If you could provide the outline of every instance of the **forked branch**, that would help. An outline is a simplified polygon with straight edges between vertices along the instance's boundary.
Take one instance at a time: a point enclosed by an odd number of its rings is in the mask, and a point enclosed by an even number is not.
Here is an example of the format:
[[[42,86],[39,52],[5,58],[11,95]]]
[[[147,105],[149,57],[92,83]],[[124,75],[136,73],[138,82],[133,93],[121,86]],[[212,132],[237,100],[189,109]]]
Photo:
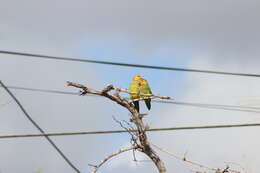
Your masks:
[[[154,146],[157,149],[175,158],[176,159],[177,159],[190,164],[198,167],[203,168],[215,173],[240,173],[240,172],[236,170],[230,169],[230,167],[228,166],[224,169],[217,168],[213,168],[204,164],[203,164],[193,161],[187,159],[186,156],[182,157],[168,151],[167,150],[160,147],[156,145],[152,144],[150,145]],[[194,172],[197,173],[202,173],[204,172],[196,171]]]
[[[96,173],[99,168],[106,162],[110,159],[120,154],[128,151],[137,149],[137,147],[133,146],[129,147],[120,149],[117,151],[111,154],[106,157],[97,165],[95,165],[89,164],[89,166],[93,167],[92,173]]]
[[[81,95],[89,94],[93,94],[103,96],[113,101],[126,108],[131,114],[131,121],[135,124],[137,131],[136,138],[138,139],[138,143],[135,142],[132,147],[137,147],[136,149],[141,152],[145,153],[154,163],[158,169],[159,173],[165,173],[166,169],[163,162],[162,162],[160,158],[151,147],[149,143],[147,138],[146,131],[147,129],[142,120],[142,117],[135,108],[133,103],[130,101],[121,97],[119,93],[123,92],[131,94],[137,94],[145,96],[145,98],[156,98],[167,99],[171,98],[167,96],[162,96],[150,94],[133,93],[123,89],[117,88],[116,89],[113,85],[109,85],[102,90],[97,90],[89,88],[81,84],[71,82],[67,82],[68,86],[76,87],[81,89]],[[113,90],[116,92],[113,94],[108,93],[111,91]],[[107,159],[112,158],[110,157],[106,157]],[[104,163],[100,162],[102,163],[99,167]],[[119,154],[121,153],[120,151]]]

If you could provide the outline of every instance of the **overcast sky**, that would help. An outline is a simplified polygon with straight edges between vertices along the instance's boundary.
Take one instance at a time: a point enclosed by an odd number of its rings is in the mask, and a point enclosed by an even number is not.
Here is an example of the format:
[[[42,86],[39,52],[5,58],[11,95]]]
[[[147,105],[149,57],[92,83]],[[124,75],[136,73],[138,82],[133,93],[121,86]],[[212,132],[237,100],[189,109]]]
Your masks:
[[[98,1],[81,0],[77,1],[55,0],[36,1],[0,0],[0,50],[5,50],[108,61],[153,65],[247,73],[260,73],[260,33],[259,13],[260,2],[253,0],[222,0],[214,1],[202,0],[196,1],[188,0],[162,1],[146,0],[140,1],[120,0]],[[260,80],[256,78],[142,69],[40,59],[35,58],[0,54],[0,78],[6,85],[77,92],[77,89],[66,87],[66,81],[75,81],[96,89],[100,89],[111,83],[118,87],[127,88],[133,75],[140,72],[148,80],[154,93],[171,96],[177,101],[216,104],[238,105],[254,101],[255,106],[260,106]],[[238,163],[251,173],[255,173],[260,169],[258,156],[260,143],[258,127],[246,127],[248,128],[195,130],[148,133],[149,141],[179,155],[187,154],[187,158],[200,162],[212,167],[225,167],[227,162]],[[59,132],[120,129],[119,125],[113,121],[112,116],[122,119],[129,120],[128,112],[104,98],[86,97],[12,90],[35,121],[47,132]],[[72,173],[73,171],[44,138],[23,138],[19,139],[0,139],[0,173],[33,173],[39,169],[42,173]],[[260,114],[153,103],[152,109],[144,121],[151,127],[164,127],[243,123],[260,123]],[[121,147],[129,145],[129,136],[125,134],[115,134],[111,135],[96,135],[51,137],[55,142],[78,168],[84,173],[90,172],[89,163],[96,164],[105,156]],[[37,129],[28,121],[15,103],[4,90],[0,88],[0,104],[9,103],[0,107],[0,134],[13,134],[38,133]],[[148,162],[132,163],[132,153],[126,153],[105,164],[99,171],[100,173],[139,172],[157,172],[153,164]],[[188,173],[192,170],[202,170],[174,159],[158,151],[169,172],[177,172]],[[141,154],[137,156],[141,160],[148,159]],[[148,112],[142,104],[141,111]],[[231,164],[235,169],[239,169],[238,165]]]

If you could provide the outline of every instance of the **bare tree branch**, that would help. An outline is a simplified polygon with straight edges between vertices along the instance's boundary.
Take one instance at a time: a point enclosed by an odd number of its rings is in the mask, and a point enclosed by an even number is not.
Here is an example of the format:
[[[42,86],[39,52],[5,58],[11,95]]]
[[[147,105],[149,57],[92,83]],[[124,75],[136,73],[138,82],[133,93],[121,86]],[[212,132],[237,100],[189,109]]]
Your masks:
[[[135,130],[135,129],[131,127],[131,125],[127,123],[127,124],[130,128],[125,127],[122,122],[118,120],[113,116],[113,120],[116,122],[124,129],[129,133],[132,138],[132,142],[133,140],[137,145],[136,140],[136,136],[138,136],[138,135]],[[124,122],[126,122],[125,120]]]
[[[89,164],[89,166],[93,167],[92,173],[96,173],[99,168],[106,162],[113,157],[114,157],[124,152],[126,152],[132,150],[137,149],[137,147],[132,146],[130,147],[120,149],[117,151],[111,154],[106,157],[97,165],[95,165]]]
[[[162,96],[155,94],[146,94],[134,92],[129,91],[129,90],[118,88],[114,88],[116,91],[123,92],[130,94],[137,94],[141,96],[145,96],[144,100],[145,99],[150,98],[152,99],[153,98],[168,99],[172,99],[168,96]]]
[[[158,145],[151,144],[152,146],[165,153],[166,153],[171,156],[179,160],[183,161],[187,163],[189,163],[195,166],[197,166],[201,168],[204,168],[210,171],[212,171],[216,173],[240,173],[239,171],[230,169],[228,165],[225,169],[216,168],[212,168],[206,165],[196,162],[192,161],[187,159],[186,156],[182,157],[178,156],[177,155],[170,152],[162,148],[157,146]],[[197,171],[194,172],[198,173],[202,173],[203,172]]]
[[[112,90],[115,90],[117,95],[120,92],[122,92],[130,94],[137,94],[141,96],[145,96],[144,98],[138,99],[133,100],[136,101],[149,98],[153,99],[154,98],[167,99],[171,99],[171,97],[167,96],[161,96],[157,94],[145,94],[141,93],[133,92],[130,91],[125,89],[117,88],[110,84],[111,85],[109,85],[101,91],[103,92],[106,93]],[[87,90],[89,91],[87,92],[83,92],[83,95],[87,93],[101,95],[97,93],[101,92],[99,91],[88,88],[81,84],[70,82],[69,81],[67,82],[68,86],[73,86],[79,88],[80,88],[86,91]]]
[[[243,173],[247,173],[247,171],[241,164],[233,162],[224,162],[225,164],[230,165],[235,165],[239,167],[242,171]]]
[[[81,95],[89,94],[93,94],[103,96],[113,101],[126,108],[131,114],[131,121],[135,124],[137,131],[137,137],[139,141],[138,148],[138,150],[144,153],[153,161],[157,168],[159,172],[160,173],[165,173],[166,169],[163,162],[162,162],[160,158],[151,147],[148,141],[146,133],[147,128],[144,124],[142,120],[142,118],[136,109],[135,110],[134,104],[123,98],[121,98],[118,92],[121,92],[132,93],[127,90],[122,89],[113,87],[113,85],[109,85],[105,88],[102,90],[95,90],[87,87],[81,84],[71,82],[67,82],[67,85],[81,89]],[[144,96],[148,96],[160,98],[168,99],[171,97],[167,97],[156,95],[146,95]],[[114,94],[109,94],[110,90],[114,90],[117,92]],[[138,94],[143,95],[145,94],[142,94],[138,93]]]

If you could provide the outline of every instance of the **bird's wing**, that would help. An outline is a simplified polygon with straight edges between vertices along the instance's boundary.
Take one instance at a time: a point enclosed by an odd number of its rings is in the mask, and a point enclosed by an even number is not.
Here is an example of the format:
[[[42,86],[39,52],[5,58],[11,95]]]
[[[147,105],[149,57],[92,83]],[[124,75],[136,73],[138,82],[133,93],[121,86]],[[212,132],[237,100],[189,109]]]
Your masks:
[[[152,94],[151,88],[150,87],[147,81],[147,86],[146,86],[148,94]]]
[[[141,87],[140,92],[144,94],[152,94],[152,93],[151,89],[147,81],[143,79],[143,81],[141,83]]]
[[[136,93],[140,92],[140,88],[138,82],[137,81],[133,81],[130,85],[129,87],[129,91],[132,92],[136,92]],[[137,94],[130,94],[130,98],[133,99],[139,98],[139,95]]]
[[[147,81],[143,79],[143,81],[141,83],[141,88],[140,92],[144,94],[152,94],[151,88],[150,87]],[[152,99],[149,98],[145,99],[145,103],[149,111],[151,108],[151,100]],[[143,96],[141,97],[145,98],[145,96]]]

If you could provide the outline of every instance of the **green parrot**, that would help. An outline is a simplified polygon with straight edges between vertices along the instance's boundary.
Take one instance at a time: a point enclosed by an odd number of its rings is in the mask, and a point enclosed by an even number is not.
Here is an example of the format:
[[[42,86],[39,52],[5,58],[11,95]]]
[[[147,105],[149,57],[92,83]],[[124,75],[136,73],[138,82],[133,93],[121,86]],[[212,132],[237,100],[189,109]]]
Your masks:
[[[142,76],[139,74],[135,75],[132,79],[132,81],[129,87],[129,91],[132,92],[138,93],[140,92],[140,88]],[[132,99],[132,100],[140,98],[139,94],[130,94],[130,99]],[[135,107],[138,112],[139,112],[139,101],[133,101]]]
[[[129,87],[129,91],[132,92],[146,94],[152,94],[150,87],[147,81],[148,80],[143,79],[141,75],[139,74],[138,74],[134,76],[131,83]],[[130,99],[134,100],[135,99],[141,98],[145,98],[145,96],[141,96],[138,94],[130,94]],[[145,99],[145,103],[149,111],[151,108],[151,99]],[[139,112],[139,101],[133,101],[134,105],[137,111]]]
[[[140,93],[147,94],[152,94],[152,92],[148,83],[147,80],[143,79],[141,79],[140,92]],[[151,99],[149,98],[144,100],[146,105],[149,111],[151,108]],[[147,96],[141,96],[141,98],[145,98]]]

